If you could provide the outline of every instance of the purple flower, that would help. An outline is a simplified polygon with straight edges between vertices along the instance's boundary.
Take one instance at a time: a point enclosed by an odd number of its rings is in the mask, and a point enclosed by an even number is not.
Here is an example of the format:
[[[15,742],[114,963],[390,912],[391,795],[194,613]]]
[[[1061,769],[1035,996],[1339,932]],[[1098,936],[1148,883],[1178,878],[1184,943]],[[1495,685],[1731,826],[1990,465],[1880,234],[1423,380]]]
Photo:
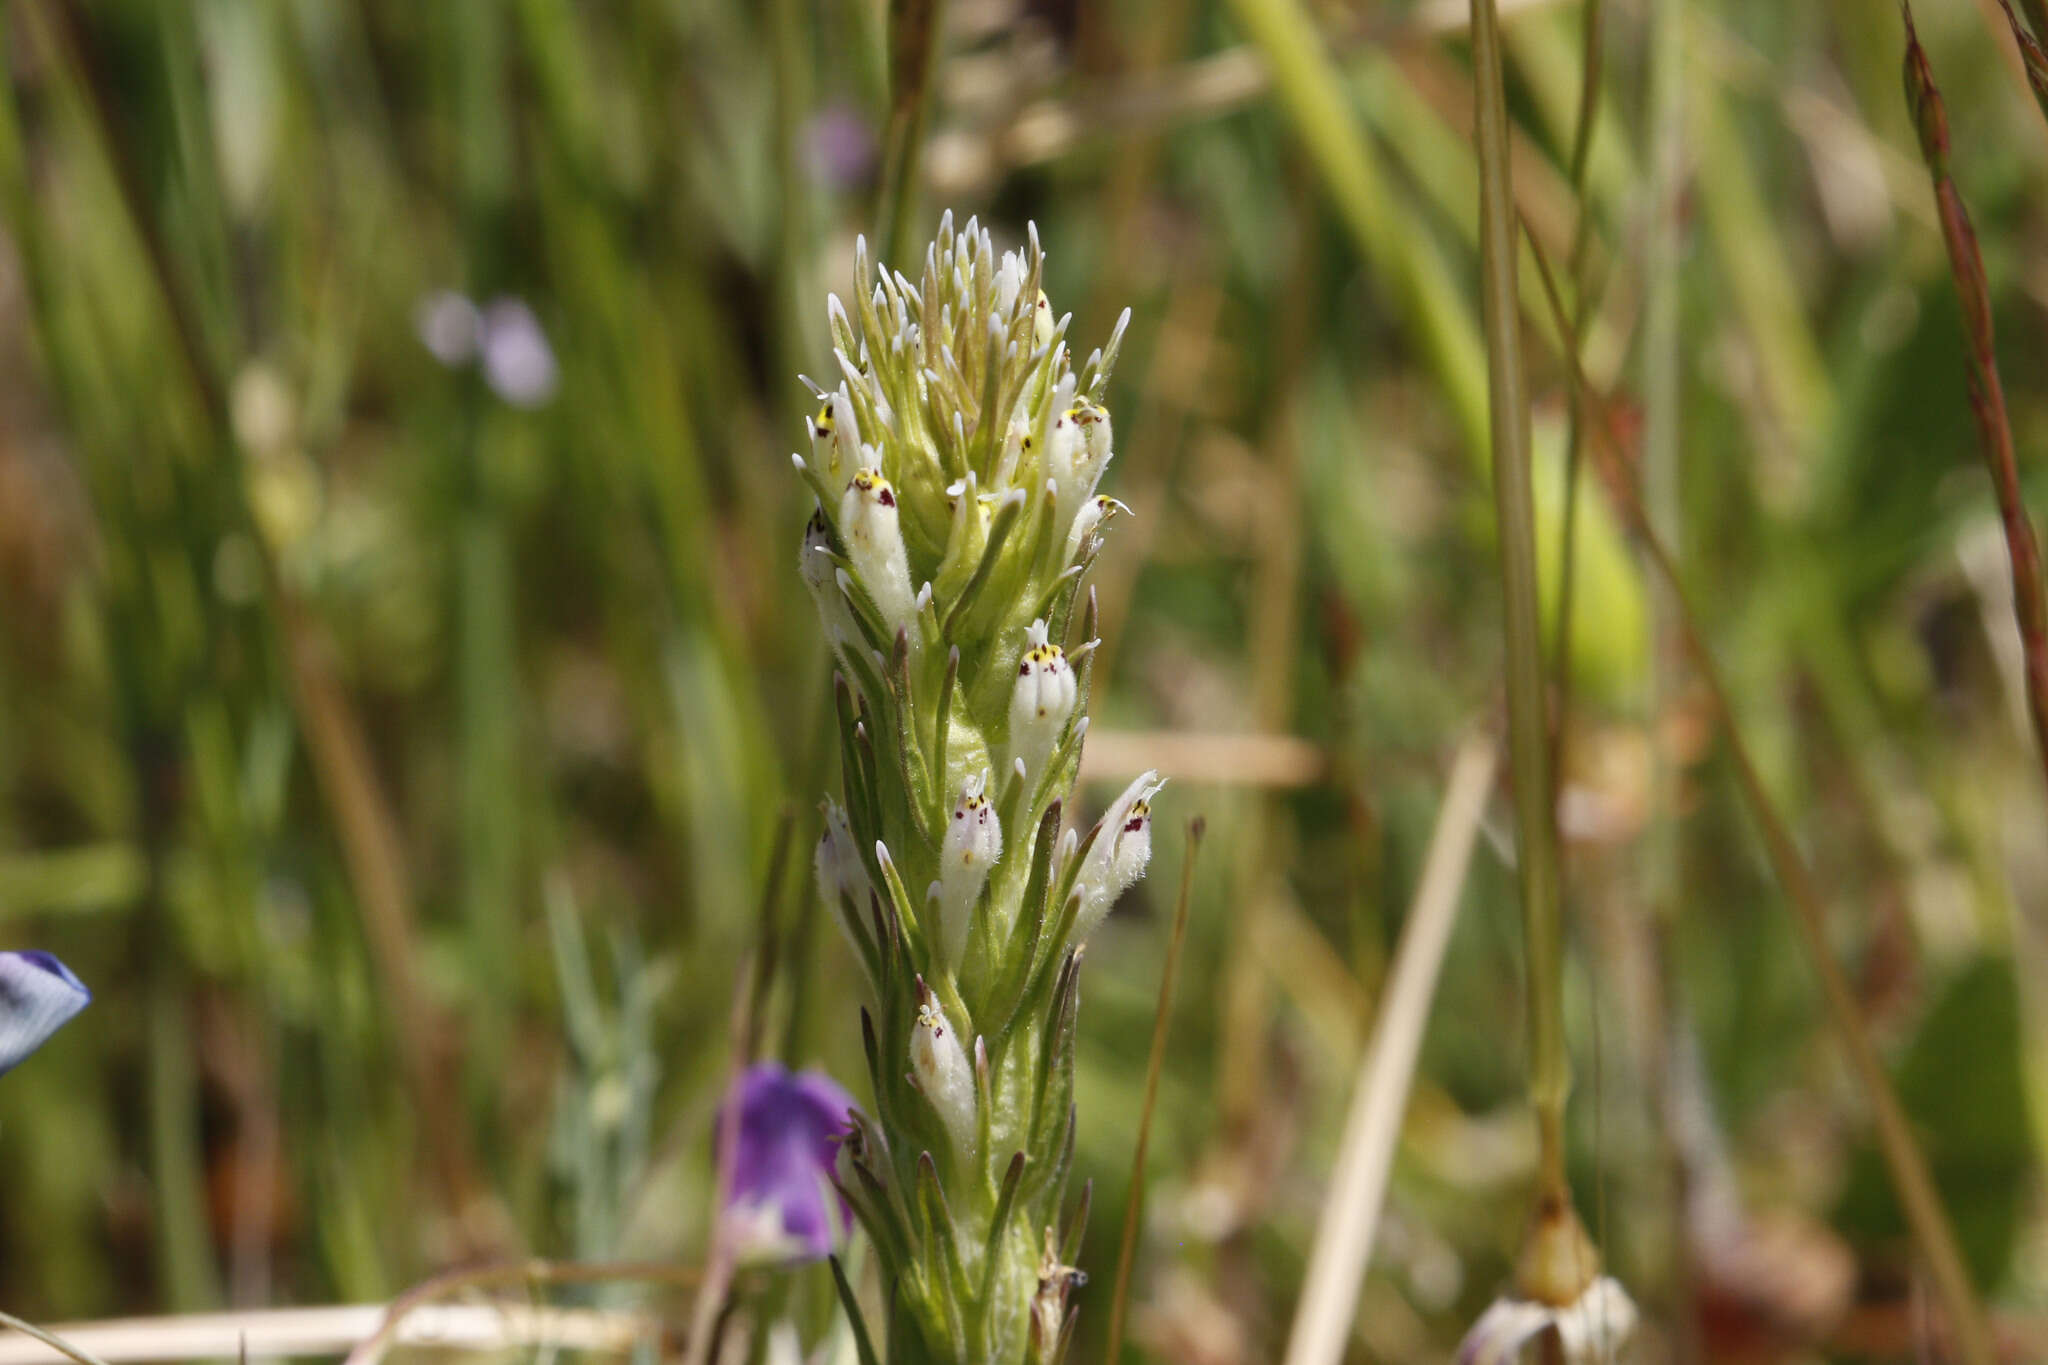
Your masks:
[[[535,314],[525,302],[514,298],[501,298],[488,305],[483,314],[482,356],[485,375],[493,390],[508,403],[521,407],[537,407],[551,398],[557,386],[558,372],[556,358]]]
[[[848,191],[866,184],[876,159],[877,142],[871,125],[851,105],[838,103],[823,109],[809,120],[805,130],[811,172],[815,182],[835,191]]]
[[[457,291],[437,290],[421,299],[415,310],[415,328],[423,345],[444,365],[457,369],[479,361],[489,387],[504,401],[518,407],[537,407],[547,402],[558,388],[558,362],[536,315],[525,301],[509,296],[498,297],[482,308]]]
[[[0,952],[0,1075],[15,1067],[91,1001],[91,993],[56,957],[41,951]]]
[[[774,1062],[749,1067],[736,1081],[726,1104],[738,1103],[736,1146],[731,1162],[723,1231],[741,1264],[791,1264],[822,1259],[842,1245],[851,1228],[851,1211],[832,1187],[831,1176],[839,1142],[847,1130],[852,1098],[832,1080],[818,1072],[791,1073]]]

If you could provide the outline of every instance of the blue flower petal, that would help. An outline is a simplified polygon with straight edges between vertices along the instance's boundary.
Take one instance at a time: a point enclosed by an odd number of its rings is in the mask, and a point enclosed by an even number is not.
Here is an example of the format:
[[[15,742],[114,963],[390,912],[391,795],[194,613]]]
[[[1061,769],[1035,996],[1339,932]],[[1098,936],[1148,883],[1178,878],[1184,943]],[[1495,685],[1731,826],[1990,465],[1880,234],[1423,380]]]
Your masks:
[[[0,952],[0,1075],[21,1062],[91,1001],[91,993],[56,957],[42,951]]]
[[[821,1259],[843,1243],[851,1228],[851,1211],[831,1188],[831,1172],[853,1099],[835,1083],[816,1071],[793,1074],[775,1063],[761,1063],[738,1076],[726,1103],[739,1105],[736,1148],[732,1158],[726,1212],[729,1233],[742,1264],[791,1264]]]

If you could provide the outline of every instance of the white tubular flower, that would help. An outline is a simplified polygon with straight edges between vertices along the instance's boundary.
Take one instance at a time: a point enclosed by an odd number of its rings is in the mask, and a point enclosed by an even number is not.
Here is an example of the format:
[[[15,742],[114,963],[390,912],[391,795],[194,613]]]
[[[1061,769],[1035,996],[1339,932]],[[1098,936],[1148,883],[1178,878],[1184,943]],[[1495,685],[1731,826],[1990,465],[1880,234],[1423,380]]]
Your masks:
[[[1085,458],[1085,446],[1081,424],[1075,420],[1073,376],[1066,376],[1061,380],[1052,397],[1052,408],[1056,415],[1048,430],[1043,468],[1044,477],[1055,483],[1062,497],[1078,500],[1079,470]]]
[[[1007,489],[1015,484],[1020,464],[1032,453],[1035,442],[1028,422],[1019,418],[1012,420],[1007,429],[995,471],[988,485],[993,489]]]
[[[938,884],[942,961],[956,965],[962,960],[974,906],[992,868],[1002,855],[1003,839],[999,817],[986,796],[986,775],[978,774],[967,778],[946,828],[940,860],[940,878]]]
[[[829,483],[848,477],[854,462],[854,453],[861,449],[861,434],[849,394],[843,384],[838,392],[824,394],[819,410],[810,422],[814,466]]]
[[[890,629],[910,629],[915,640],[913,595],[895,490],[878,469],[865,465],[851,477],[842,499],[839,519],[847,554]]]
[[[1150,801],[1164,785],[1156,771],[1148,771],[1133,781],[1108,809],[1075,883],[1082,898],[1074,929],[1075,942],[1085,942],[1106,916],[1118,897],[1145,874],[1151,854],[1151,822]]]
[[[1065,658],[1062,647],[1049,641],[1046,622],[1039,619],[1027,630],[1027,648],[1020,661],[1010,709],[1010,752],[1013,760],[1023,763],[1027,779],[1035,777],[1051,752],[1077,700],[1078,687],[1074,671]]]
[[[1531,1300],[1504,1298],[1494,1301],[1469,1331],[1459,1349],[1456,1365],[1514,1365],[1525,1348],[1537,1343],[1547,1331],[1555,1330],[1566,1365],[1608,1365],[1634,1330],[1638,1312],[1623,1286],[1610,1276],[1595,1279],[1573,1303],[1562,1308]]]
[[[834,563],[829,554],[831,537],[823,513],[819,508],[807,524],[800,552],[800,574],[817,608],[827,644],[836,656],[853,647],[859,638],[849,604],[836,583]]]
[[[910,1043],[912,1078],[937,1112],[955,1146],[956,1154],[965,1157],[973,1152],[976,1119],[973,1071],[962,1044],[931,991],[920,978],[918,984],[920,1003]]]
[[[1097,495],[1084,502],[1075,517],[1067,539],[1064,563],[1071,565],[1077,560],[1104,524],[1117,513],[1129,513],[1129,507],[1117,499],[1104,495]]]
[[[1107,408],[1082,397],[1062,415],[1071,421],[1078,431],[1080,448],[1074,462],[1077,491],[1084,496],[1092,493],[1112,454],[1112,434],[1110,414]]]

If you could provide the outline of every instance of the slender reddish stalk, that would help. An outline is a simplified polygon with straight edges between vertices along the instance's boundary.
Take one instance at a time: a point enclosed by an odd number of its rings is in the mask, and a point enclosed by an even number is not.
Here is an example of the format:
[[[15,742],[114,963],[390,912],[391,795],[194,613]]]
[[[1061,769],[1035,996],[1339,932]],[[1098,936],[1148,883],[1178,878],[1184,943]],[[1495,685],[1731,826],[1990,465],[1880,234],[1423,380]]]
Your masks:
[[[2009,0],[1999,0],[2019,51],[2025,76],[2044,117],[2048,119],[2048,54],[2034,31],[2030,30],[2015,12]],[[2030,7],[2038,15],[2042,8],[2040,0],[2034,0]],[[2036,25],[2043,21],[2037,16]]]
[[[1974,228],[1948,167],[1949,142],[1945,108],[1914,27],[1909,4],[1901,3],[1907,42],[1904,69],[1905,91],[1933,187],[1966,335],[1971,409],[1998,504],[2011,564],[2015,613],[2023,647],[2026,700],[2044,770],[2048,777],[2048,589],[2044,589],[2041,549],[2021,496],[2014,446],[1996,357],[1989,291]]]

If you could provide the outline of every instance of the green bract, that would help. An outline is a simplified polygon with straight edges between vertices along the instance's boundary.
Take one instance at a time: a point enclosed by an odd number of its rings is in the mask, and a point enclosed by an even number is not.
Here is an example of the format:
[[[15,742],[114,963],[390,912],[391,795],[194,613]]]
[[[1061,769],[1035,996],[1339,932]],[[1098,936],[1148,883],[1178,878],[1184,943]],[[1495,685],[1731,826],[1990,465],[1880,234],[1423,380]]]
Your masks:
[[[972,220],[958,233],[947,215],[917,281],[876,268],[857,247],[855,309],[832,298],[829,313],[841,383],[817,394],[808,455],[794,458],[817,497],[800,556],[835,661],[845,804],[827,801],[817,859],[818,888],[865,970],[875,1008],[862,1019],[876,1112],[856,1115],[838,1178],[881,1256],[891,1299],[888,1356],[898,1362],[1053,1361],[1064,1351],[1085,1195],[1063,1221],[1063,1191],[1073,1155],[1073,1041],[1081,944],[1148,862],[1154,774],[1141,776],[1086,833],[1066,824],[1085,728],[1095,609],[1080,587],[1118,503],[1095,492],[1111,453],[1111,417],[1101,401],[1127,318],[1077,372],[1041,287],[1043,260],[1034,229],[1024,250],[1000,256]]]

